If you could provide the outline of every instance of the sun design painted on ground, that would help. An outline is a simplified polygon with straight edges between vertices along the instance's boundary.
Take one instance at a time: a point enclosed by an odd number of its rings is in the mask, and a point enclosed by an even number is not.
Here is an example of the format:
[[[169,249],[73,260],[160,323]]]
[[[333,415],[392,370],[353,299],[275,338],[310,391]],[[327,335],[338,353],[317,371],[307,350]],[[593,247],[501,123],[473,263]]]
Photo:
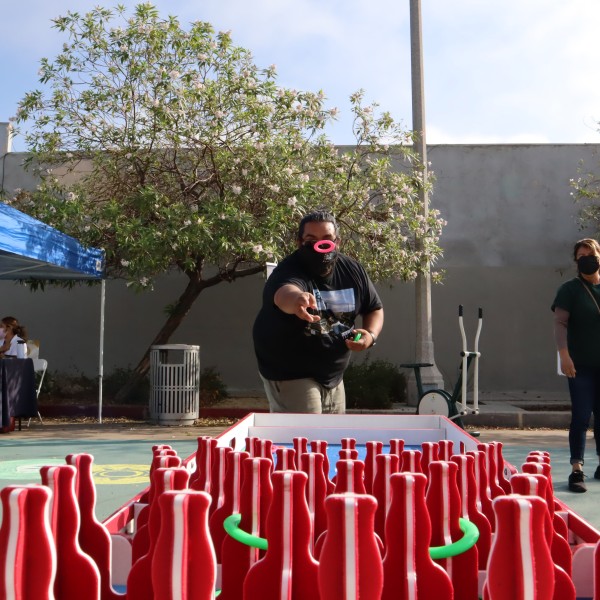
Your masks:
[[[141,484],[148,483],[149,466],[138,464],[93,464],[92,471],[95,485],[122,485]],[[56,459],[25,459],[0,462],[0,479],[4,480],[25,481],[39,481],[39,471],[42,466],[53,466],[66,464],[64,460]]]

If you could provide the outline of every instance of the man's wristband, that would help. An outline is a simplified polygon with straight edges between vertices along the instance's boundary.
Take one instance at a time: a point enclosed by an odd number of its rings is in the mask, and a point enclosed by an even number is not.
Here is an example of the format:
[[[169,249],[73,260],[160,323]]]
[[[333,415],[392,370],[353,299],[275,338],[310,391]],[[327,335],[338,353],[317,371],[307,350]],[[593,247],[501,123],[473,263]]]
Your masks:
[[[368,330],[366,330],[370,335],[372,339],[372,344],[368,348],[373,347],[376,345],[377,341],[377,337],[372,331]]]

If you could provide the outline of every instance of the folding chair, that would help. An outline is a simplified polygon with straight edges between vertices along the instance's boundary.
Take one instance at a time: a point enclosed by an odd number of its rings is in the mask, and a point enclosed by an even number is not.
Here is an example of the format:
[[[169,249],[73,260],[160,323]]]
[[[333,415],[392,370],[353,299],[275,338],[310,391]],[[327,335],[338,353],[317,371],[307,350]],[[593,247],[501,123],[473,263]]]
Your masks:
[[[30,339],[26,341],[27,349],[27,358],[37,359],[38,357],[39,359],[40,340],[34,340]]]
[[[36,398],[39,398],[39,396],[45,375],[48,365],[47,360],[38,358],[32,358],[35,374],[41,373],[41,374],[36,390]],[[40,421],[43,426],[43,421],[40,413],[38,410],[37,414]],[[29,427],[32,418],[29,418],[27,426]]]

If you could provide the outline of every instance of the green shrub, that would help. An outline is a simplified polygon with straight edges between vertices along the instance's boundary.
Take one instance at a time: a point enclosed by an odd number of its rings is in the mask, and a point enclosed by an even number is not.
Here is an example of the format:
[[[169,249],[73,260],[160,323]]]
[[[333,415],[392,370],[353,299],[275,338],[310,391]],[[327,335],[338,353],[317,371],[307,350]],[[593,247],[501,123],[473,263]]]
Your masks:
[[[49,396],[58,399],[71,398],[77,402],[89,396],[97,395],[98,387],[97,379],[89,377],[81,373],[71,374],[67,374],[57,371],[51,371],[47,370],[44,378],[40,394],[44,396]],[[36,385],[39,383],[40,373],[36,373]]]
[[[346,394],[346,407],[352,409],[390,409],[393,403],[406,402],[406,376],[396,365],[382,360],[371,361],[366,360],[361,363],[351,363],[345,373],[344,378],[344,383]]]
[[[79,374],[70,374],[47,370],[41,390],[44,400],[61,403],[70,402],[81,403],[97,401],[98,393],[98,379]],[[218,370],[214,367],[208,367],[200,371],[200,402],[204,405],[213,404],[229,396],[227,389]],[[132,372],[132,368],[117,368],[103,378],[103,397],[108,404],[112,403],[114,398],[119,391],[130,379]],[[150,393],[150,377],[145,377],[135,386],[125,404],[145,405],[149,403]]]
[[[213,404],[228,397],[227,389],[218,370],[214,367],[207,367],[202,370],[200,376],[200,404],[204,406]]]
[[[103,377],[103,394],[109,401],[114,398],[120,390],[129,380],[132,374],[133,369],[129,368],[117,368],[109,374]],[[127,398],[126,403],[136,405],[143,405],[148,404],[150,395],[150,382],[148,377],[143,377],[131,391]]]

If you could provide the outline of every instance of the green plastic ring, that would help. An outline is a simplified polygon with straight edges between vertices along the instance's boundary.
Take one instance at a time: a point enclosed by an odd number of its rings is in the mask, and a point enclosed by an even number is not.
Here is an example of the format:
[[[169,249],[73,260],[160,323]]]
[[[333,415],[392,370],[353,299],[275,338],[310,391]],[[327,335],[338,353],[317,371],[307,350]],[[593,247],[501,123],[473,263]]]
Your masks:
[[[459,524],[460,528],[464,534],[462,538],[451,544],[444,546],[430,547],[429,552],[432,559],[443,559],[453,557],[465,552],[472,548],[479,538],[479,531],[476,525],[467,519],[459,518]]]
[[[459,526],[464,535],[460,540],[446,546],[430,547],[429,552],[432,559],[441,559],[450,558],[461,554],[467,551],[473,547],[479,538],[479,532],[477,526],[467,519],[459,518]],[[268,544],[266,539],[248,533],[240,529],[239,525],[241,521],[241,514],[235,513],[224,519],[224,530],[235,540],[245,545],[262,550],[267,550]]]
[[[248,533],[242,530],[239,526],[242,516],[240,513],[234,513],[226,518],[223,523],[225,531],[234,539],[239,542],[248,546],[262,550],[267,550],[268,544],[266,539]]]

